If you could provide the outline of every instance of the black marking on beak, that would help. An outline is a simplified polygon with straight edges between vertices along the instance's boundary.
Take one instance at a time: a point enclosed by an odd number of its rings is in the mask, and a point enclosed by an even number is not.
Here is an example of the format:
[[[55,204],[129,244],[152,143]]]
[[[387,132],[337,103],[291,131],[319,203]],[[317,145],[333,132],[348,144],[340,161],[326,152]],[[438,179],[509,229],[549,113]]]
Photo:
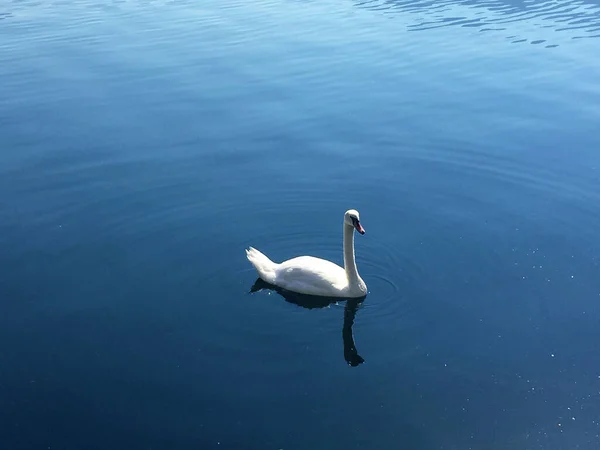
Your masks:
[[[362,235],[366,234],[364,229],[360,223],[360,221],[354,217],[351,217],[354,228]]]

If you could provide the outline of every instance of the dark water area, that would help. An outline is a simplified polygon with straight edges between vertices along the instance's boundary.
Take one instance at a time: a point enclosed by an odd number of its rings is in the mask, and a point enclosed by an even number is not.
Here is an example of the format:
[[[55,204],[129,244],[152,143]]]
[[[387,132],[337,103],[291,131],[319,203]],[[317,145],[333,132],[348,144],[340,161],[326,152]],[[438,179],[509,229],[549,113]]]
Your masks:
[[[196,2],[75,0],[54,2],[9,1],[0,4],[0,441],[1,449],[412,449],[600,449],[600,277],[600,179],[600,3],[579,1],[323,1]],[[367,233],[356,237],[356,264],[370,291],[363,301],[313,298],[275,290],[260,283],[243,250],[252,245],[277,261],[308,254],[342,263],[342,218],[350,207],[358,210]]]

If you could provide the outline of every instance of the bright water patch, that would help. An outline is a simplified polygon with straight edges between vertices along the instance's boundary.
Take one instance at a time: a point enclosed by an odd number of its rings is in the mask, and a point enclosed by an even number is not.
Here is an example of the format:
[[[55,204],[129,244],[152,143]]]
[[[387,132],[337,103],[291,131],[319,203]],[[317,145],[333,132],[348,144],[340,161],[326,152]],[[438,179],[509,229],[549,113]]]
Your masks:
[[[442,2],[421,1],[369,0],[355,3],[359,6],[391,14],[395,13],[407,16],[407,29],[413,31],[423,31],[443,27],[456,26],[473,29],[481,33],[502,34],[512,43],[527,43],[552,48],[558,46],[558,42],[574,39],[596,38],[600,37],[600,5],[589,1],[468,1],[451,0]]]

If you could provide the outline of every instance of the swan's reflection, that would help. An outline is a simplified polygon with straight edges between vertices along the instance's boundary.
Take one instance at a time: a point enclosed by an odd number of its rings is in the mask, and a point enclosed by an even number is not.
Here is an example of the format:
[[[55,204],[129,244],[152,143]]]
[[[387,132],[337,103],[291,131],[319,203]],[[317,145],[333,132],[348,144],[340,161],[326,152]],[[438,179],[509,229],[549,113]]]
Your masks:
[[[250,289],[250,293],[254,293],[262,290],[270,290],[276,292],[289,302],[308,309],[323,308],[344,300],[340,298],[313,296],[291,292],[265,282],[258,277],[254,284]],[[365,297],[346,299],[346,304],[344,310],[344,316],[342,333],[344,352],[344,357],[347,363],[352,366],[357,366],[363,363],[364,359],[359,355],[355,345],[352,329],[357,311]]]

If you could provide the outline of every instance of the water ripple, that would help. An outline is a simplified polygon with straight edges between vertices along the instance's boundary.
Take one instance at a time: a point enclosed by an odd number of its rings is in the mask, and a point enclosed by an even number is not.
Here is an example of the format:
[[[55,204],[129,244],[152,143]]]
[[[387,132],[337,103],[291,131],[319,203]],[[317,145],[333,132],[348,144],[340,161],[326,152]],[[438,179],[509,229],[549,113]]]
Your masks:
[[[447,0],[434,4],[428,1],[372,0],[358,1],[356,6],[388,14],[409,14],[407,29],[411,31],[421,31],[454,26],[468,28],[478,28],[480,32],[490,32],[507,31],[507,38],[513,43],[524,43],[539,44],[556,39],[555,35],[548,34],[548,31],[566,33],[570,39],[578,39],[599,37],[600,15],[600,6],[579,0],[567,1],[526,2],[509,4],[504,1],[491,0],[476,2],[469,0]],[[557,47],[554,41],[545,47]]]

